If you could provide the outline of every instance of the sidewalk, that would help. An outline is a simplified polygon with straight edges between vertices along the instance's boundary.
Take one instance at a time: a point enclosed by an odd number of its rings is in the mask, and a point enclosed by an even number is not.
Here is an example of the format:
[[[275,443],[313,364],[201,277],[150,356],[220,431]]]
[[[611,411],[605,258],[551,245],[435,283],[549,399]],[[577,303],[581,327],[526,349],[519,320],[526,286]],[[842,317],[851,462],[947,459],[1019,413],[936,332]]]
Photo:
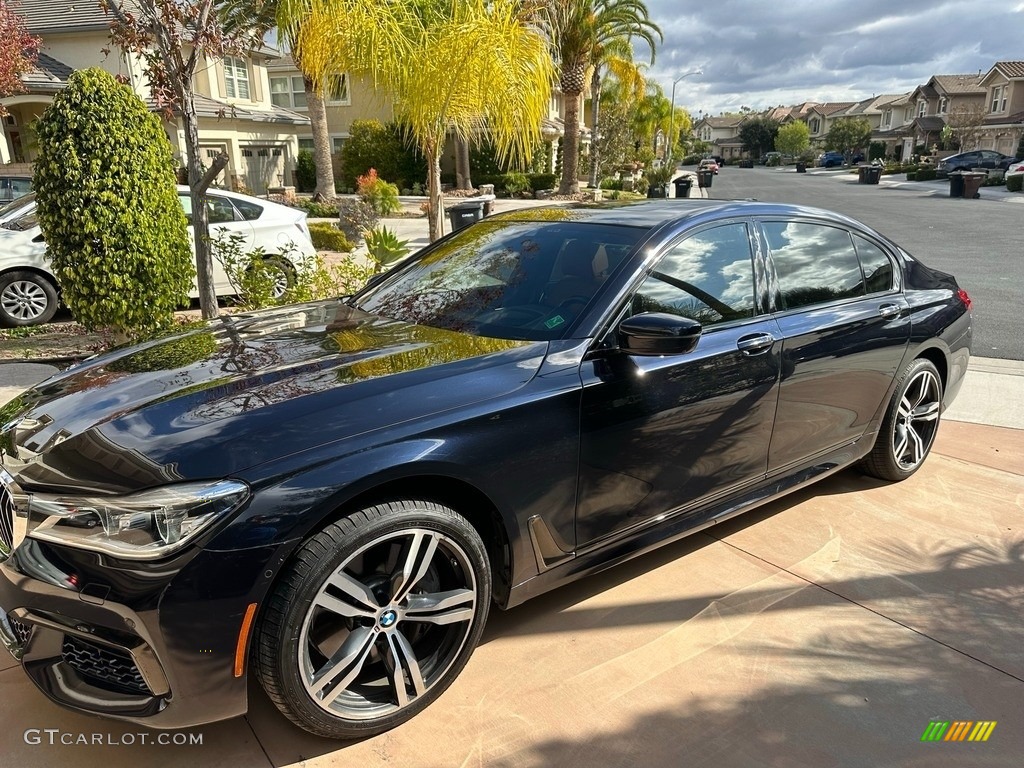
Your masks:
[[[916,192],[922,195],[932,197],[949,197],[950,183],[948,179],[938,179],[927,181],[908,181],[905,174],[882,175],[878,186],[905,191]],[[1001,186],[982,186],[979,190],[979,200],[985,200],[1024,204],[1024,193],[1007,191],[1005,185]],[[817,175],[825,175],[834,176],[841,181],[854,184],[858,183],[858,176],[849,169],[836,170],[832,169],[816,169],[813,173]]]

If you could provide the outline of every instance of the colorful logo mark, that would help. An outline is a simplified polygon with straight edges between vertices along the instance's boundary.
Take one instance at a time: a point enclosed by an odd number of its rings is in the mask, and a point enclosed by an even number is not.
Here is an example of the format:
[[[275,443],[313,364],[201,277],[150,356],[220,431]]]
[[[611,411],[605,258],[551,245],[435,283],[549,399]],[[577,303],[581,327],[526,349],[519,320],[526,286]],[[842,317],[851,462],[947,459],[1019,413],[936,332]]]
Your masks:
[[[960,742],[964,741],[983,742],[988,740],[997,724],[997,721],[935,721],[929,723],[921,737],[921,742],[955,741]]]

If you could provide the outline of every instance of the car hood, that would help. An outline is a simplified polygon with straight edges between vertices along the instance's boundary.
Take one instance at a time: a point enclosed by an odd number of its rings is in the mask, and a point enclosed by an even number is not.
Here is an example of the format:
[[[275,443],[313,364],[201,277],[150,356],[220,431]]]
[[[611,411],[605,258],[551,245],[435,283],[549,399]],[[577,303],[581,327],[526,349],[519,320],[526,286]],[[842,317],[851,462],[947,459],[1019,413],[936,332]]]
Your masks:
[[[15,471],[23,488],[123,492],[176,481],[226,476],[307,449],[504,395],[529,381],[542,363],[548,343],[492,339],[371,316],[336,300],[220,318],[156,340],[116,350],[42,382],[0,410],[0,445],[8,452],[4,464]]]

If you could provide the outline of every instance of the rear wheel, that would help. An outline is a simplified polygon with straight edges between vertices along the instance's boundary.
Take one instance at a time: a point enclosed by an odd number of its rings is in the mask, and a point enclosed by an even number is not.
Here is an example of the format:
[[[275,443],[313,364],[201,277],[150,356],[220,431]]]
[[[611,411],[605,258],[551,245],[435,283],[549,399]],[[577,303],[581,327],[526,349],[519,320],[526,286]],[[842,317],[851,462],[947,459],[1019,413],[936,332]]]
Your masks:
[[[942,385],[940,376],[934,364],[925,359],[917,359],[906,370],[897,385],[871,453],[864,459],[862,466],[866,473],[885,480],[896,481],[905,479],[918,470],[929,453],[939,426],[942,400]]]
[[[333,523],[304,544],[269,600],[259,624],[254,645],[256,673],[271,699],[288,718],[307,731],[326,737],[346,739],[361,738],[389,730],[423,710],[455,680],[480,640],[491,597],[491,578],[485,547],[474,528],[452,509],[427,501],[399,501],[370,507]]]
[[[0,276],[0,325],[11,327],[36,325],[48,322],[54,315],[58,307],[58,299],[56,287],[46,278],[39,274],[28,271],[13,271]]]
[[[266,270],[272,281],[272,295],[275,300],[282,299],[289,289],[295,286],[295,272],[291,265],[281,259],[274,257],[268,257],[263,262],[264,269]]]

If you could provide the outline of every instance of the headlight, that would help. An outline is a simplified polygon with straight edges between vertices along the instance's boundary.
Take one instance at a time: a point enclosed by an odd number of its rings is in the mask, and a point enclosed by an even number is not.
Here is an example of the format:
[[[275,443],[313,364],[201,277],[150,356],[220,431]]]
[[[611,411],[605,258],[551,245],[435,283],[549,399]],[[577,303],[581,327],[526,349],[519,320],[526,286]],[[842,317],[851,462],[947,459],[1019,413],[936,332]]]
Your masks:
[[[29,537],[130,559],[156,559],[177,551],[220,518],[238,508],[249,497],[249,488],[239,481],[222,481],[179,484],[122,496],[76,497],[33,493],[29,498]]]

